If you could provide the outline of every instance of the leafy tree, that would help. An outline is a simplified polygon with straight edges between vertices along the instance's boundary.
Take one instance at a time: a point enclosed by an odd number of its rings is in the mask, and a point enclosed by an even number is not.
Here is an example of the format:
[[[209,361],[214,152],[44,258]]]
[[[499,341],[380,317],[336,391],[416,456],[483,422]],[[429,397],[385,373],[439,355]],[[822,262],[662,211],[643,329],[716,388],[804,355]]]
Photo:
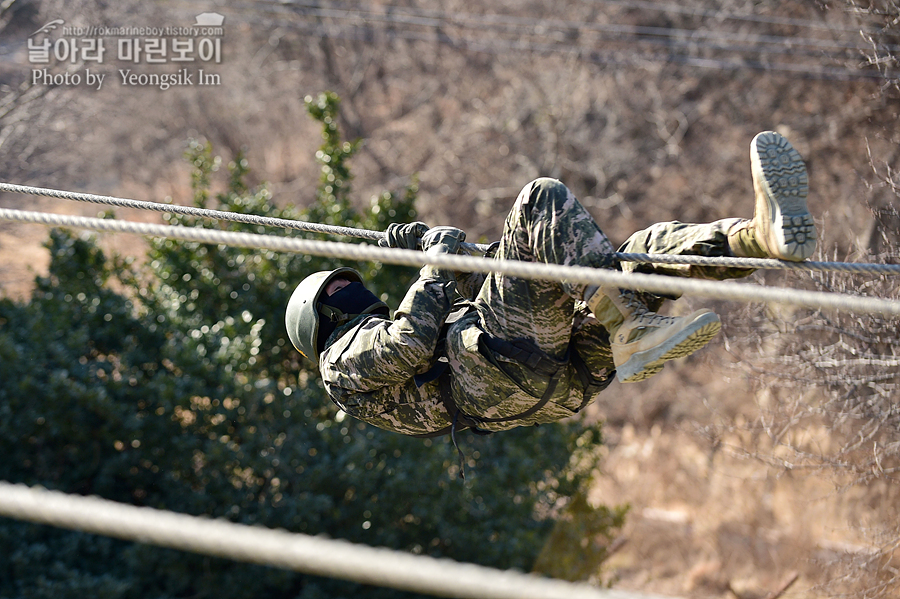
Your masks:
[[[529,569],[543,544],[559,506],[583,486],[589,467],[569,468],[574,446],[595,447],[600,441],[599,428],[572,424],[518,430],[484,438],[460,434],[473,475],[466,484],[455,479],[456,451],[447,439],[421,440],[388,433],[343,416],[327,398],[317,374],[290,345],[283,330],[284,310],[294,285],[311,272],[338,266],[326,258],[163,240],[152,240],[144,266],[104,254],[91,238],[54,230],[47,245],[52,257],[48,276],[38,278],[30,302],[0,301],[0,473],[2,479],[135,504],[383,546],[503,568]],[[0,519],[0,597],[274,597],[395,597],[395,592]],[[227,165],[227,190],[214,198],[217,209],[383,230],[390,221],[414,219],[415,184],[377,196],[362,215],[351,206],[349,160],[360,144],[341,140],[337,129],[338,99],[332,93],[306,99],[309,114],[323,125],[323,144],[316,156],[323,169],[315,203],[307,210],[275,208],[265,185],[250,190],[245,181],[249,166],[241,154]],[[222,164],[208,144],[192,143],[189,150],[195,206],[213,205],[209,189]],[[395,305],[416,273],[411,269],[368,263],[357,265],[377,293]],[[171,224],[262,232],[257,227],[170,215]]]

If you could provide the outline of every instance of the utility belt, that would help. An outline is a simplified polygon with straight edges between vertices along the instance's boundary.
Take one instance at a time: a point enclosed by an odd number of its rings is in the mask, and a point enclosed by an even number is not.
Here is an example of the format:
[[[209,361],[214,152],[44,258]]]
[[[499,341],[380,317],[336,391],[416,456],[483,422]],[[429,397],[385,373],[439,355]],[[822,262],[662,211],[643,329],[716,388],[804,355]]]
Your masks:
[[[432,437],[453,434],[458,430],[470,429],[478,434],[490,434],[491,432],[481,428],[484,424],[507,422],[527,418],[545,406],[556,389],[559,378],[558,374],[564,369],[569,360],[569,351],[563,361],[554,360],[541,350],[531,340],[519,339],[512,342],[491,336],[483,331],[479,341],[479,353],[495,364],[495,359],[489,354],[488,350],[520,363],[537,374],[550,377],[548,385],[541,398],[532,406],[521,414],[500,418],[490,418],[470,415],[462,411],[457,405],[453,397],[451,385],[451,373],[446,358],[441,358],[431,369],[414,377],[417,387],[438,379],[441,400],[452,420],[452,425],[437,431],[415,436]]]
[[[570,351],[566,351],[566,357],[562,362],[554,360],[537,347],[535,343],[527,339],[518,339],[511,342],[483,333],[480,338],[482,343],[490,350],[502,356],[520,363],[536,373],[544,376],[553,377],[567,364]],[[482,355],[486,353],[481,350]]]
[[[522,413],[502,418],[490,418],[470,415],[460,409],[453,398],[449,365],[445,357],[440,360],[428,371],[415,377],[416,385],[421,385],[437,379],[442,403],[450,416],[452,424],[438,431],[415,436],[420,437],[435,437],[449,434],[459,456],[460,478],[465,478],[464,457],[456,439],[456,432],[467,429],[479,435],[487,435],[493,432],[482,428],[485,424],[509,422],[528,418],[544,407],[557,389],[561,374],[565,372],[567,365],[571,363],[584,388],[583,402],[574,412],[580,411],[601,391],[610,384],[615,374],[614,369],[601,378],[594,377],[576,350],[570,345],[562,361],[553,359],[539,348],[532,340],[518,339],[511,342],[490,335],[482,331],[479,341],[479,352],[490,361],[495,362],[488,350],[522,364],[535,373],[550,378],[546,389],[536,403]]]
[[[453,397],[450,383],[452,374],[446,361],[440,361],[428,371],[414,377],[418,386],[438,379],[442,402],[455,424],[427,436],[436,436],[467,428],[486,434],[490,433],[481,428],[484,424],[509,422],[525,419],[535,414],[546,405],[557,389],[559,380],[570,362],[584,389],[582,404],[573,411],[577,413],[591,401],[595,395],[610,385],[616,371],[607,372],[603,377],[595,377],[576,350],[570,346],[562,360],[556,360],[545,353],[530,339],[518,339],[510,341],[495,337],[483,331],[479,338],[479,352],[491,362],[495,362],[492,352],[521,364],[536,374],[550,378],[547,387],[541,397],[525,411],[511,416],[496,418],[482,417],[468,414],[459,409]]]
[[[500,418],[486,418],[475,416],[468,417],[480,423],[499,423],[525,419],[533,415],[545,406],[556,391],[561,377],[565,374],[568,365],[571,364],[576,375],[582,384],[583,390],[582,402],[573,412],[578,413],[589,404],[595,395],[609,386],[615,374],[614,370],[606,373],[601,377],[595,377],[575,348],[570,344],[562,360],[554,359],[538,347],[534,341],[522,338],[510,341],[492,336],[485,332],[479,338],[479,352],[490,361],[495,363],[495,359],[488,352],[493,352],[523,365],[534,373],[550,378],[547,387],[541,397],[528,409],[516,415]]]

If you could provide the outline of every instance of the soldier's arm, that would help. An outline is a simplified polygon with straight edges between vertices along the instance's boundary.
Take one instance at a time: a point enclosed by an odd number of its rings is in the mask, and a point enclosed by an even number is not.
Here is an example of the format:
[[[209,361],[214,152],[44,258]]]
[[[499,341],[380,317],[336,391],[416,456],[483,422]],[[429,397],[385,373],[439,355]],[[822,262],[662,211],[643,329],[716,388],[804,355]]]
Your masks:
[[[456,284],[450,272],[426,265],[420,272],[420,276],[407,292],[392,320],[370,318],[346,333],[329,347],[320,358],[320,369],[327,386],[337,386],[350,391],[365,392],[406,382],[415,375],[428,369],[432,364],[441,329],[451,309]]]
[[[474,300],[480,291],[487,276],[485,272],[462,272],[456,271],[454,273],[458,286],[458,292],[466,300]],[[484,258],[494,258],[501,242],[492,242],[484,254]]]

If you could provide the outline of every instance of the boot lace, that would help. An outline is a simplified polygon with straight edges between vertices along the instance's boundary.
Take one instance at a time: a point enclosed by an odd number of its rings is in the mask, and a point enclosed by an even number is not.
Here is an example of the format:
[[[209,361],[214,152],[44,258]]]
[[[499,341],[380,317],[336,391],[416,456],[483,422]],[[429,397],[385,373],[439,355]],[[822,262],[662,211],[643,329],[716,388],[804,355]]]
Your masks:
[[[638,327],[659,327],[668,326],[674,324],[677,320],[675,317],[663,316],[645,309],[645,311],[641,312],[636,311],[632,317]]]
[[[627,308],[633,309],[631,318],[639,328],[668,326],[676,322],[676,318],[667,316],[663,316],[649,310],[645,304],[640,300],[635,292],[631,290],[621,290],[620,295],[625,301]]]

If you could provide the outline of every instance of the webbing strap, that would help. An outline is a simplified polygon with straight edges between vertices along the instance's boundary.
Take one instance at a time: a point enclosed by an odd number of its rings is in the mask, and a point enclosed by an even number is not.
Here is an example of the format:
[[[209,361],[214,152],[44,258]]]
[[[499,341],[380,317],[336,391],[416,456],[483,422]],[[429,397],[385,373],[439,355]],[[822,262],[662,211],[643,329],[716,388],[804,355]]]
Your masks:
[[[568,349],[564,360],[556,361],[545,354],[531,342],[527,340],[517,340],[515,346],[511,343],[492,337],[488,333],[483,333],[479,338],[479,350],[487,359],[492,360],[485,350],[491,349],[491,345],[509,351],[509,356],[502,352],[497,352],[532,368],[518,358],[524,358],[537,363],[541,371],[534,370],[539,374],[550,377],[546,388],[540,399],[528,409],[518,414],[506,417],[494,418],[466,415],[469,418],[478,423],[502,423],[525,419],[533,415],[545,406],[555,391],[559,381],[559,374],[568,362],[569,356]],[[534,354],[538,354],[538,360],[533,359]],[[527,350],[526,345],[530,346]]]
[[[487,348],[497,353],[522,364],[537,373],[546,376],[554,376],[567,360],[561,363],[552,359],[543,352],[531,341],[524,339],[518,339],[511,342],[483,333],[482,338]]]

